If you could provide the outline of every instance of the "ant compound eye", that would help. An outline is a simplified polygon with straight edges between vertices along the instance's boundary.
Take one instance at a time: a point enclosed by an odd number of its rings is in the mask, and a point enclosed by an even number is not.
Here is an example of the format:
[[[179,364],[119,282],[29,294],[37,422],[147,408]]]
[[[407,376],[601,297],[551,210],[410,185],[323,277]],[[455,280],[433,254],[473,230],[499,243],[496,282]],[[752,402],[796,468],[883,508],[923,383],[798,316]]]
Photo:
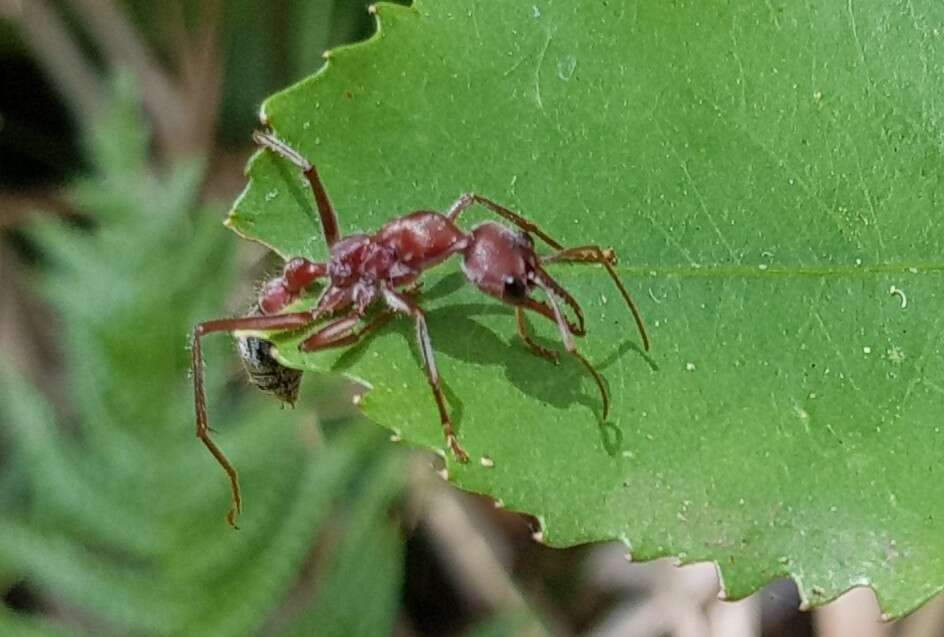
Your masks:
[[[519,301],[524,300],[527,295],[527,287],[523,281],[511,276],[507,276],[504,280],[504,284],[503,297],[510,300]]]

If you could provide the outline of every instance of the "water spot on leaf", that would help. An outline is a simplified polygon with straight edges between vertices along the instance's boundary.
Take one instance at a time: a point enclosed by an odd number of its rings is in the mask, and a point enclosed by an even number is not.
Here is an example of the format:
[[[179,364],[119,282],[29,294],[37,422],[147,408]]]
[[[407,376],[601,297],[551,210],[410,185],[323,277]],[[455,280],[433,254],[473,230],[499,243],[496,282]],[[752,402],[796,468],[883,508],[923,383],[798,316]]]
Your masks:
[[[901,348],[897,346],[893,346],[886,351],[886,358],[891,362],[895,364],[901,364],[906,358],[905,354]]]
[[[559,60],[557,66],[557,74],[560,79],[568,82],[574,74],[577,64],[577,60],[575,56],[571,55],[566,55]]]

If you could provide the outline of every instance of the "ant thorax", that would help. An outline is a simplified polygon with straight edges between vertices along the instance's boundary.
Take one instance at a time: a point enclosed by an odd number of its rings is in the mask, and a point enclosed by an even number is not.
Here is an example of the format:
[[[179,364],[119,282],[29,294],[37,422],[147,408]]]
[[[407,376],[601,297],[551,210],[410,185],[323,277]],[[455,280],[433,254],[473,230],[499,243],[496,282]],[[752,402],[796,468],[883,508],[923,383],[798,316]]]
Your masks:
[[[362,267],[367,249],[373,243],[371,236],[364,234],[355,234],[341,239],[332,247],[328,265],[328,275],[334,287],[349,287],[362,278]]]
[[[469,240],[468,236],[447,217],[435,211],[417,211],[393,220],[382,227],[375,235],[377,242],[393,250],[398,270],[393,277],[399,279],[411,272],[418,273],[437,265],[452,255],[465,249]]]

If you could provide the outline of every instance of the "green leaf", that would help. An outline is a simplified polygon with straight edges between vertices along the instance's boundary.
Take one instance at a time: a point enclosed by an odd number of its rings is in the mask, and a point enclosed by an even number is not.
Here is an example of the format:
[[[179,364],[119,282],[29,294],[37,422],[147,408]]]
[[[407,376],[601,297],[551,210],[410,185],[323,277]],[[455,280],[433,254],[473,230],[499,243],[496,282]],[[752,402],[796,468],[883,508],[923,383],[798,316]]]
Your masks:
[[[411,9],[380,5],[380,30],[368,43],[336,50],[322,72],[270,98],[262,108],[274,132],[317,164],[346,232],[367,231],[417,208],[444,210],[461,192],[477,191],[529,216],[565,245],[596,243],[618,250],[621,277],[639,302],[653,337],[652,355],[642,354],[631,318],[605,273],[596,267],[558,266],[552,272],[582,302],[589,334],[577,344],[608,380],[613,408],[605,424],[595,386],[572,359],[555,367],[531,355],[516,338],[511,310],[465,285],[455,260],[426,275],[422,301],[451,410],[472,463],[448,463],[453,482],[540,517],[545,541],[557,546],[618,537],[642,560],[667,555],[717,562],[727,597],[743,597],[777,576],[795,577],[805,603],[818,605],[855,585],[872,585],[888,615],[904,614],[944,584],[944,441],[940,408],[944,394],[941,185],[944,103],[944,5],[935,2],[863,3],[816,0],[806,3],[675,2],[497,3],[479,0],[420,1]],[[440,450],[442,437],[409,322],[401,319],[364,343],[341,352],[301,356],[290,339],[277,338],[283,362],[301,368],[342,371],[371,385],[362,410],[415,445]],[[292,166],[263,152],[250,163],[250,184],[229,218],[231,228],[288,256],[326,257],[305,184]],[[531,321],[544,345],[557,346],[553,325]],[[482,211],[460,221],[466,227],[487,215]]]

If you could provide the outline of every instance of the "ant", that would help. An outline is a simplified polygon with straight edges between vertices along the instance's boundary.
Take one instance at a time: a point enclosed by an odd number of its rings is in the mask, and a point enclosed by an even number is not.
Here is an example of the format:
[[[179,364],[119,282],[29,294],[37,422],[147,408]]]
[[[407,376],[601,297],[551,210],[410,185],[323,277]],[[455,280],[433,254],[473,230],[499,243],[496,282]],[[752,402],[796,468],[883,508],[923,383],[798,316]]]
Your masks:
[[[341,236],[336,215],[314,165],[272,134],[255,131],[253,141],[296,166],[309,182],[329,252],[328,262],[315,262],[299,257],[287,261],[280,276],[266,282],[250,316],[206,321],[195,326],[192,339],[192,373],[195,397],[196,435],[226,472],[231,485],[232,505],[226,519],[232,527],[242,506],[236,470],[209,436],[200,341],[205,334],[242,330],[293,331],[314,326],[322,318],[331,317],[299,345],[300,351],[311,352],[354,344],[398,313],[413,318],[425,372],[439,413],[446,444],[456,460],[465,463],[469,457],[457,438],[445,401],[423,310],[413,300],[419,275],[454,255],[461,254],[464,277],[486,294],[514,307],[518,335],[531,352],[554,363],[558,362],[558,352],[539,345],[529,335],[524,311],[532,311],[556,324],[564,350],[578,360],[594,379],[602,398],[604,421],[608,416],[609,400],[601,376],[576,348],[573,337],[585,335],[584,317],[578,302],[543,269],[544,264],[563,262],[600,264],[607,270],[632,314],[646,351],[651,347],[639,310],[614,271],[615,252],[593,245],[565,248],[524,217],[478,194],[464,194],[445,212],[418,210],[390,220],[374,233]],[[241,357],[250,367],[251,378],[257,385],[292,403],[300,379],[276,362],[262,339],[245,339],[239,343]],[[483,222],[466,233],[455,224],[461,213],[477,203],[518,227],[518,231],[496,222]],[[303,295],[308,286],[326,277],[327,285],[310,311],[279,313]],[[541,257],[535,251],[532,234],[556,251]],[[365,323],[367,310],[377,302],[384,304],[379,315]],[[573,310],[576,322],[564,316],[561,303]],[[534,291],[542,291],[545,301],[531,297]]]

